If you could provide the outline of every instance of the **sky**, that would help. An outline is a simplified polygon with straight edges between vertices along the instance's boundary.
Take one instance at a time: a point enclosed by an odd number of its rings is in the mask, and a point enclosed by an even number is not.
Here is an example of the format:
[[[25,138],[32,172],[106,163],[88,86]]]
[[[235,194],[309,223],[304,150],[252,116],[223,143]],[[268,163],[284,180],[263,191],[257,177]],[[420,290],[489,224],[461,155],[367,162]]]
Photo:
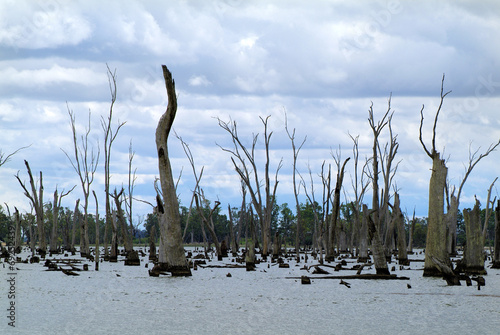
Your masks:
[[[447,161],[449,184],[458,186],[462,180],[471,151],[481,153],[500,139],[500,4],[496,1],[247,1],[239,0],[202,1],[0,1],[0,150],[5,156],[25,146],[0,168],[0,203],[30,212],[30,206],[15,176],[29,182],[23,160],[28,160],[35,177],[42,170],[45,202],[52,201],[54,189],[66,191],[78,185],[62,202],[63,206],[73,208],[76,200],[83,196],[78,177],[65,153],[72,157],[73,145],[68,109],[75,114],[78,136],[83,135],[90,119],[90,146],[102,152],[93,187],[104,204],[103,130],[100,121],[109,114],[111,98],[107,70],[116,71],[117,99],[114,107],[113,126],[126,121],[113,144],[111,158],[111,189],[127,187],[130,143],[135,154],[132,163],[136,176],[134,197],[153,204],[155,196],[154,179],[159,176],[154,132],[168,102],[161,67],[164,63],[173,74],[178,98],[178,110],[173,126],[176,133],[189,145],[197,171],[204,169],[201,185],[208,201],[219,200],[224,208],[241,205],[240,182],[225,148],[231,148],[231,138],[218,124],[218,119],[236,122],[243,143],[250,147],[254,133],[259,135],[256,147],[259,177],[263,179],[264,151],[262,118],[269,116],[271,171],[273,176],[281,160],[283,165],[278,174],[277,202],[293,205],[293,152],[284,125],[295,132],[297,146],[306,138],[298,157],[297,168],[311,194],[309,168],[312,175],[317,199],[321,198],[321,182],[319,175],[323,161],[336,172],[335,157],[339,152],[341,160],[351,157],[346,167],[342,202],[353,200],[352,181],[354,174],[351,136],[359,136],[360,165],[371,156],[373,137],[368,121],[368,110],[372,104],[376,122],[384,116],[391,96],[392,128],[399,144],[396,161],[400,162],[393,182],[401,197],[402,210],[410,215],[428,216],[428,188],[432,162],[419,143],[420,111],[424,105],[423,137],[429,148],[433,121],[440,99],[441,81],[445,73],[444,92],[451,91],[444,101],[436,129],[436,148]],[[500,173],[500,152],[494,151],[477,165],[468,179],[462,192],[460,208],[472,207],[476,195],[484,208],[488,187]],[[177,192],[183,206],[189,206],[195,181],[190,164],[178,139],[171,134],[168,143],[173,173],[176,179],[180,176]],[[138,222],[153,209],[146,202],[134,201],[134,219]],[[386,127],[380,136],[382,145],[389,140]],[[302,188],[298,199],[305,203],[306,197]],[[91,198],[89,210],[95,211],[95,203]],[[371,203],[370,189],[364,202]],[[495,185],[492,198],[500,193]]]

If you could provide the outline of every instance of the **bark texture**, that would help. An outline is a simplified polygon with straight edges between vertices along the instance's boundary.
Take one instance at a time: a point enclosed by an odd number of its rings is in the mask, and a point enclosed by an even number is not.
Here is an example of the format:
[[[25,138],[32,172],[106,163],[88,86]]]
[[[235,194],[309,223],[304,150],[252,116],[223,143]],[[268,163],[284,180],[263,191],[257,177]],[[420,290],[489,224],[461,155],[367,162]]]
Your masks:
[[[157,149],[160,179],[162,193],[163,197],[162,201],[158,201],[158,216],[160,228],[161,244],[160,256],[165,255],[166,257],[164,265],[172,275],[187,276],[192,275],[186,259],[182,241],[181,221],[179,211],[179,206],[169,158],[168,156],[167,141],[177,110],[177,104],[175,88],[175,83],[170,72],[166,66],[162,65],[163,72],[168,98],[168,105],[166,111],[161,117],[158,124],[155,137]]]
[[[446,223],[444,219],[444,191],[446,186],[447,170],[444,160],[441,159],[439,153],[434,152],[433,159],[433,165],[429,188],[429,209],[424,268],[423,276],[442,276],[442,267],[437,266],[435,259],[450,267],[451,265],[446,244],[447,232]]]
[[[482,275],[487,273],[484,267],[484,241],[481,224],[481,216],[480,204],[477,199],[475,205],[472,210],[465,208],[463,212],[464,216],[466,235],[466,244],[462,266],[464,271],[471,274],[478,274]]]

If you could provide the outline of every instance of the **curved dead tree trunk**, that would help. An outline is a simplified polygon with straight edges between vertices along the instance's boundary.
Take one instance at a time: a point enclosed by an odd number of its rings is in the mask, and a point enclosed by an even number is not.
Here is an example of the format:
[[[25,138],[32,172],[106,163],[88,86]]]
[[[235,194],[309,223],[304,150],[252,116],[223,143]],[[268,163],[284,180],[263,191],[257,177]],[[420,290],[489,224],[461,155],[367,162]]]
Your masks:
[[[446,222],[444,218],[444,195],[446,186],[447,172],[448,170],[444,160],[440,158],[440,153],[436,151],[435,139],[436,135],[436,128],[439,114],[445,97],[450,91],[443,93],[444,74],[443,74],[441,89],[441,100],[435,116],[432,135],[432,148],[430,152],[425,145],[422,138],[423,114],[424,105],[422,106],[421,113],[421,118],[419,134],[419,138],[424,150],[431,159],[433,163],[429,187],[429,200],[428,219],[425,260],[423,276],[444,276],[442,264],[451,268],[451,264],[447,248],[447,231]]]
[[[76,184],[72,189],[65,193],[64,194],[64,189],[60,196],[59,195],[56,187],[54,194],[53,206],[52,211],[52,228],[50,244],[50,253],[58,253],[57,244],[57,230],[59,215],[59,211],[61,207],[62,198],[68,195],[76,186]]]
[[[170,162],[168,155],[167,141],[177,110],[177,104],[175,88],[175,83],[170,72],[166,66],[162,65],[163,72],[168,98],[168,105],[166,110],[160,119],[157,127],[155,136],[158,158],[161,189],[163,198],[157,197],[157,207],[162,249],[159,253],[166,256],[165,263],[161,265],[174,276],[191,276],[191,271],[187,263],[182,241],[181,221],[178,202]]]

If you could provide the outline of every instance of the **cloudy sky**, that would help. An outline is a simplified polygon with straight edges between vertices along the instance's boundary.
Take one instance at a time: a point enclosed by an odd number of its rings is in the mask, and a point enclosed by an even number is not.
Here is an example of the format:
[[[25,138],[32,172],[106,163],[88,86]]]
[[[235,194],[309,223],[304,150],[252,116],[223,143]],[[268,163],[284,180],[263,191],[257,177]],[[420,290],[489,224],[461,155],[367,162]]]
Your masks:
[[[27,181],[23,159],[28,160],[34,173],[43,172],[46,202],[50,201],[55,188],[69,190],[79,180],[63,151],[73,152],[68,107],[75,113],[78,133],[82,135],[91,110],[91,139],[95,149],[104,142],[99,118],[108,114],[110,98],[106,63],[116,73],[118,90],[113,124],[126,121],[115,142],[112,154],[112,188],[127,184],[129,142],[136,154],[132,163],[137,170],[135,197],[154,202],[153,180],[158,174],[154,136],[157,122],[168,104],[160,64],[166,64],[174,76],[178,97],[178,111],[173,128],[190,146],[198,170],[204,167],[202,186],[208,199],[237,206],[241,203],[239,181],[228,154],[218,146],[231,147],[230,137],[218,125],[217,118],[236,121],[242,141],[250,146],[252,134],[260,133],[258,148],[263,146],[261,117],[270,116],[272,172],[283,158],[277,194],[279,203],[293,204],[291,143],[284,129],[285,110],[290,130],[295,128],[297,142],[307,139],[299,155],[298,170],[308,180],[309,165],[319,193],[320,181],[317,177],[323,161],[334,166],[332,153],[340,149],[342,160],[352,155],[352,141],[348,135],[359,136],[361,160],[370,155],[372,136],[367,119],[372,102],[376,121],[385,114],[388,98],[392,93],[393,125],[400,146],[396,160],[401,161],[395,180],[401,196],[403,210],[427,216],[427,197],[431,163],[418,140],[421,107],[425,105],[424,134],[429,145],[433,118],[438,105],[443,72],[445,91],[452,90],[445,100],[437,128],[437,148],[448,161],[450,185],[459,185],[469,158],[469,146],[482,152],[500,137],[500,3],[492,1],[253,1],[232,0],[210,1],[0,1],[0,149],[6,154],[28,145],[0,168],[0,202],[29,211],[29,204],[14,176],[17,172]],[[494,152],[477,166],[468,180],[461,198],[461,207],[471,207],[475,195],[484,203],[489,185],[499,173],[500,152]],[[190,165],[177,138],[171,136],[169,146],[174,175],[182,174],[178,189],[182,204],[188,206],[194,181]],[[351,201],[353,166],[352,160],[346,167],[345,194]],[[103,169],[100,165],[93,188],[103,198]],[[79,185],[62,203],[71,208],[82,193]],[[135,214],[143,215],[151,211],[150,206],[136,201]],[[380,139],[388,141],[385,131]]]

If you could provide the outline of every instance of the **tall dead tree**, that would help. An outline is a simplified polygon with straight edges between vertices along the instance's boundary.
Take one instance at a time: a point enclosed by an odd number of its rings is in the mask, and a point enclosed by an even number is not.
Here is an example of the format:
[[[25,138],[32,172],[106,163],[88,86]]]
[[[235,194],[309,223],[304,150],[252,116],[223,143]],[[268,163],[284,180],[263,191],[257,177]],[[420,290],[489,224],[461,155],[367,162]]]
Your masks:
[[[391,96],[388,100],[388,108],[381,120],[375,123],[372,103],[369,109],[369,114],[368,121],[373,133],[372,162],[372,169],[370,178],[372,182],[372,208],[370,213],[365,213],[365,207],[363,210],[365,216],[369,215],[365,218],[371,242],[371,250],[373,255],[375,267],[378,274],[389,274],[383,240],[383,225],[384,221],[387,217],[389,196],[389,190],[395,170],[391,167],[398,147],[395,136],[392,133],[391,122],[393,113],[391,113]],[[381,152],[379,138],[382,131],[387,125],[390,133],[390,147],[389,152],[385,151],[385,157]],[[382,169],[384,180],[384,187],[381,193],[379,189],[379,163]],[[382,162],[379,162],[379,155]]]
[[[110,184],[111,175],[110,171],[111,151],[112,145],[116,138],[120,129],[126,122],[118,122],[118,123],[115,129],[112,128],[113,110],[117,95],[116,76],[116,69],[112,72],[107,64],[107,71],[109,87],[110,88],[111,100],[109,111],[107,118],[101,117],[101,124],[104,134],[104,141],[103,145],[104,149],[104,171],[105,205],[105,225],[104,240],[105,258],[108,258],[107,237],[108,227],[110,227],[112,218]]]
[[[179,206],[169,158],[168,155],[167,140],[177,111],[177,99],[175,89],[175,84],[171,73],[165,65],[162,65],[163,74],[166,86],[168,100],[168,104],[165,112],[161,117],[158,124],[155,137],[158,157],[160,180],[162,195],[163,199],[157,194],[157,210],[162,243],[161,244],[160,256],[165,256],[165,263],[161,265],[174,276],[191,276],[191,271],[187,263],[182,241],[181,220],[179,210]]]
[[[293,159],[293,170],[292,174],[294,195],[296,206],[296,210],[297,214],[296,219],[296,237],[295,241],[296,257],[296,262],[299,263],[300,261],[300,228],[302,223],[300,203],[298,198],[299,190],[299,186],[296,181],[297,169],[297,160],[299,153],[307,138],[307,136],[305,136],[301,144],[296,148],[295,141],[295,127],[291,133],[288,128],[287,116],[285,112],[285,129],[288,136],[291,142],[292,147]],[[314,206],[314,203],[311,204]]]
[[[45,257],[46,251],[45,227],[44,220],[43,193],[43,178],[41,170],[39,176],[39,182],[37,186],[32,174],[29,164],[27,160],[24,160],[26,166],[30,182],[31,192],[27,189],[24,182],[22,182],[19,176],[19,171],[16,176],[16,177],[24,191],[25,196],[30,200],[32,206],[35,210],[37,227],[38,227],[39,249],[39,254],[43,257]],[[32,234],[29,238],[33,238]]]
[[[443,74],[441,86],[440,101],[434,120],[432,135],[432,147],[429,151],[423,140],[423,136],[422,131],[424,119],[423,113],[424,104],[420,112],[421,118],[419,132],[419,139],[423,148],[426,153],[432,160],[432,169],[429,187],[429,197],[428,220],[424,269],[423,276],[436,276],[440,277],[444,275],[443,266],[451,268],[451,264],[447,248],[447,229],[444,214],[444,196],[448,171],[445,160],[441,159],[441,155],[436,149],[436,130],[438,119],[443,103],[444,99],[451,91],[444,93],[444,76]]]
[[[74,160],[69,156],[67,152],[63,150],[79,178],[83,194],[83,203],[84,215],[80,233],[80,253],[82,257],[90,256],[88,228],[88,219],[89,215],[88,210],[90,191],[91,184],[93,183],[96,170],[97,170],[99,158],[99,148],[96,155],[93,148],[90,147],[89,139],[91,130],[91,114],[89,110],[88,122],[88,126],[86,127],[85,134],[81,136],[81,142],[79,146],[77,137],[75,115],[68,107],[68,113],[70,117],[70,122],[73,136],[74,154]]]
[[[273,206],[275,202],[275,196],[278,184],[278,173],[282,166],[282,158],[276,169],[273,189],[271,189],[271,179],[269,171],[270,167],[270,140],[273,133],[272,131],[268,133],[268,122],[270,115],[265,118],[259,117],[264,127],[265,160],[264,177],[264,187],[265,199],[263,200],[260,180],[257,167],[255,151],[258,138],[258,134],[253,136],[252,145],[250,150],[242,143],[238,135],[236,122],[224,122],[218,118],[219,126],[230,134],[234,148],[228,149],[218,146],[224,151],[228,152],[232,155],[231,160],[237,173],[245,184],[251,197],[253,205],[258,217],[261,228],[262,238],[262,257],[267,257],[270,245],[270,232]]]

